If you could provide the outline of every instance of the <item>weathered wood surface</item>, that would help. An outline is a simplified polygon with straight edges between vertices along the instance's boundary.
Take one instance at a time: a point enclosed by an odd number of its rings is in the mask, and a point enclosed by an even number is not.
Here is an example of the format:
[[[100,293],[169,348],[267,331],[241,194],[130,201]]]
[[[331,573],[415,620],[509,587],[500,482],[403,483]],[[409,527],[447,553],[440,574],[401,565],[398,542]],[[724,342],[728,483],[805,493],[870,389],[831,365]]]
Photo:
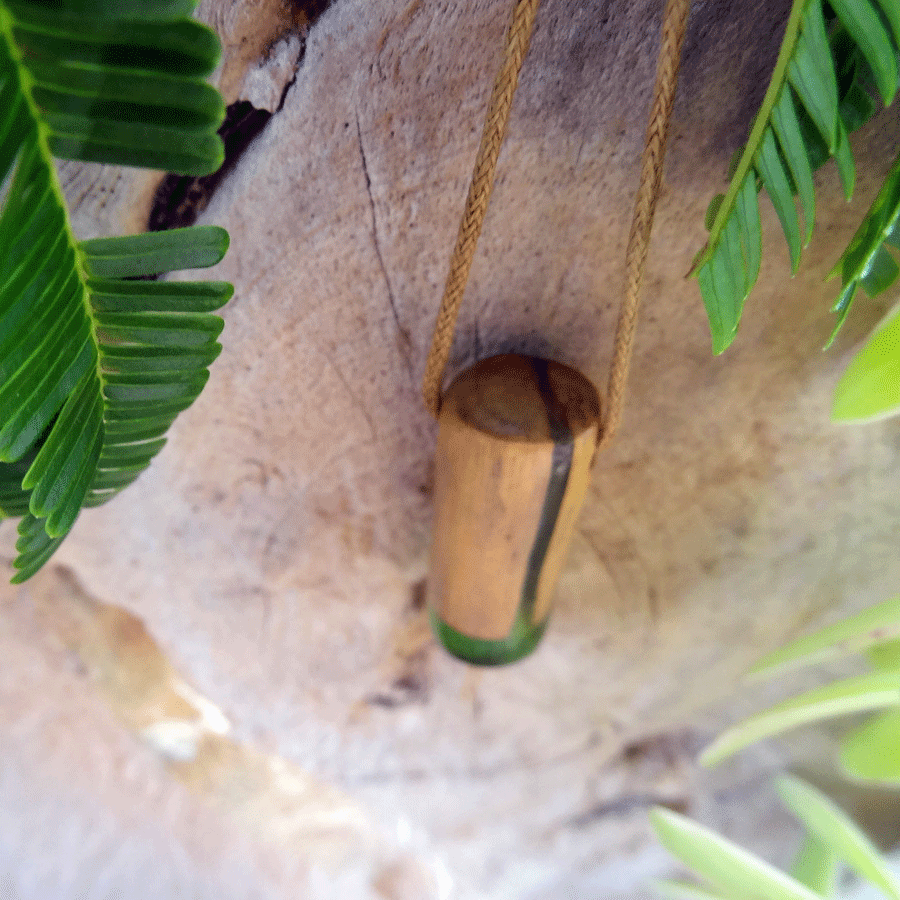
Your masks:
[[[647,278],[626,416],[617,443],[599,459],[548,633],[535,656],[512,668],[476,675],[437,650],[424,627],[420,601],[432,513],[434,425],[421,404],[418,386],[506,19],[505,0],[336,0],[315,22],[258,28],[284,14],[281,6],[210,0],[201,9],[224,30],[231,56],[246,52],[243,27],[280,62],[267,94],[264,63],[253,75],[254,90],[274,98],[290,83],[282,106],[213,197],[201,219],[228,227],[233,247],[215,275],[235,281],[220,357],[204,395],[179,421],[163,454],[134,486],[107,507],[84,514],[59,556],[92,595],[139,616],[185,674],[233,723],[235,738],[277,753],[363,802],[385,829],[400,819],[416,850],[441,860],[459,897],[622,896],[654,863],[640,809],[649,795],[702,799],[685,750],[650,755],[644,769],[621,749],[670,730],[683,735],[704,707],[725,702],[750,660],[812,622],[895,595],[900,578],[897,424],[837,429],[827,422],[831,391],[850,353],[886,307],[861,301],[834,349],[823,355],[834,285],[821,283],[886,171],[899,132],[891,112],[858,135],[859,196],[848,208],[831,167],[817,174],[819,231],[792,280],[772,209],[764,209],[766,262],[736,344],[714,359],[695,283],[683,277],[704,237],[703,213],[746,129],[776,53],[787,2],[695,4]],[[514,351],[560,359],[603,385],[622,282],[622,261],[655,58],[660,4],[649,0],[544,0],[454,346],[453,371],[491,352]],[[67,170],[80,230],[124,230],[146,215],[157,177],[92,168]],[[245,86],[225,59],[230,100]],[[54,713],[62,697],[36,699],[64,735]],[[5,642],[38,640],[13,628]],[[297,73],[283,67],[297,46]]]

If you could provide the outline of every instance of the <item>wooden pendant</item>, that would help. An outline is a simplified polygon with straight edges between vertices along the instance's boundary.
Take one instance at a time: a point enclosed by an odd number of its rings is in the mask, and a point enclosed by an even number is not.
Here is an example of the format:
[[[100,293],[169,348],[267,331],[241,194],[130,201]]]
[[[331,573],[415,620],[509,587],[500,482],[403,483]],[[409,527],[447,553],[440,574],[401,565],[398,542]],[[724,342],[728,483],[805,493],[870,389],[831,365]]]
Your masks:
[[[436,510],[428,587],[428,597],[434,631],[447,650],[461,659],[480,666],[514,662],[531,652],[540,640],[549,618],[553,592],[586,494],[599,425],[600,403],[595,387],[580,373],[560,363],[508,353],[483,360],[458,376],[444,395],[440,412],[435,474]]]

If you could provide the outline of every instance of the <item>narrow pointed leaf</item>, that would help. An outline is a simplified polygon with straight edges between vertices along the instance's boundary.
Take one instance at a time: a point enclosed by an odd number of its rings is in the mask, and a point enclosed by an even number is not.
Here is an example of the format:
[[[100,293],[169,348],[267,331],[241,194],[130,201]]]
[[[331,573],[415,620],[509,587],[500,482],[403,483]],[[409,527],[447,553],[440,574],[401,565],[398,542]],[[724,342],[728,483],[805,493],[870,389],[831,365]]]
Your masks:
[[[20,536],[16,544],[19,555],[12,565],[20,571],[10,580],[14,584],[22,583],[38,571],[53,554],[62,542],[62,538],[52,538],[47,535],[44,526],[43,521],[28,514],[21,520],[18,531]]]
[[[834,148],[838,118],[838,95],[836,74],[831,63],[832,58],[820,0],[812,0],[806,6],[802,23],[802,37],[788,66],[788,77],[831,152]]]
[[[131,19],[136,20],[149,19],[178,18],[191,15],[196,4],[194,0],[116,0],[115,16],[119,19]],[[58,0],[32,0],[26,3],[21,0],[4,0],[5,4],[16,14],[22,9],[28,10],[34,8],[51,12],[63,6],[64,11],[88,18],[108,16],[109,8],[107,0],[65,0],[65,4],[60,4]]]
[[[891,785],[900,786],[900,709],[895,709],[880,715],[872,717],[864,724],[849,734],[844,740],[840,759],[843,767],[854,778]]]
[[[896,92],[898,75],[895,49],[876,9],[869,0],[830,0],[832,7],[864,54],[871,68],[883,100],[887,104],[891,103]]]
[[[900,596],[868,608],[788,644],[760,659],[749,673],[750,678],[769,677],[799,668],[839,659],[859,653],[871,647],[900,635]]]
[[[815,216],[815,202],[812,172],[793,101],[790,87],[785,87],[779,100],[773,111],[773,127],[789,167],[800,198],[806,227],[804,244],[808,244],[812,235]]]
[[[847,714],[885,708],[900,703],[900,676],[894,673],[875,673],[841,680],[784,701],[733,726],[721,734],[701,755],[701,764],[711,767],[751,744],[803,725]]]
[[[761,263],[761,224],[755,178],[751,172],[745,179],[736,199],[736,212],[741,229],[741,239],[747,276],[747,294],[759,275]]]
[[[792,877],[826,900],[830,900],[836,896],[839,867],[839,862],[832,847],[816,835],[808,835],[791,871]]]
[[[56,9],[43,11],[31,5],[17,7],[13,30],[14,40],[30,54],[40,58],[78,62],[96,65],[130,66],[140,59],[141,68],[154,72],[166,72],[175,75],[204,77],[210,75],[216,67],[219,54],[219,42],[214,32],[202,23],[189,19],[146,21],[140,22],[96,17],[88,18]]]
[[[889,25],[894,43],[897,47],[900,47],[900,0],[879,0],[879,5]]]
[[[70,227],[51,153],[109,163],[122,162],[199,174],[217,166],[223,151],[216,129],[224,110],[220,95],[200,79],[217,65],[219,41],[209,29],[184,17],[194,8],[189,0],[69,0],[64,2],[3,0],[0,9],[0,181],[6,182],[0,210],[0,417],[0,497],[0,516],[21,516],[15,582],[31,576],[52,555],[84,506],[102,503],[138,477],[165,444],[164,434],[177,413],[191,404],[208,377],[208,367],[221,349],[216,340],[223,323],[206,313],[223,305],[232,292],[226,284],[121,281],[126,277],[211,265],[223,257],[229,240],[223,229],[206,228],[77,244]]]
[[[818,896],[794,879],[729,841],[687,818],[664,808],[655,808],[649,815],[658,837],[667,850],[714,888],[732,900],[820,900]]]
[[[868,649],[866,655],[869,662],[873,668],[879,671],[885,671],[900,672],[900,639],[893,639],[875,645]]]
[[[837,855],[862,877],[883,890],[894,900],[900,900],[900,884],[895,879],[874,844],[844,812],[830,799],[807,783],[793,777],[783,777],[778,779],[776,786],[783,801],[801,820],[810,832],[829,845]]]
[[[896,280],[900,271],[896,262],[889,252],[883,246],[878,248],[872,257],[861,280],[861,285],[869,296],[873,297],[890,287]]]
[[[845,197],[848,201],[853,197],[855,186],[855,165],[848,136],[843,123],[838,121],[837,134],[834,150],[834,156],[844,191]]]
[[[710,203],[706,212],[705,223],[708,230],[711,229],[724,199],[726,195],[722,194],[717,194]]]
[[[771,129],[767,129],[763,137],[759,153],[755,163],[756,168],[762,179],[782,226],[789,249],[792,272],[796,272],[799,262],[802,243],[793,195],[779,157],[774,135]]]

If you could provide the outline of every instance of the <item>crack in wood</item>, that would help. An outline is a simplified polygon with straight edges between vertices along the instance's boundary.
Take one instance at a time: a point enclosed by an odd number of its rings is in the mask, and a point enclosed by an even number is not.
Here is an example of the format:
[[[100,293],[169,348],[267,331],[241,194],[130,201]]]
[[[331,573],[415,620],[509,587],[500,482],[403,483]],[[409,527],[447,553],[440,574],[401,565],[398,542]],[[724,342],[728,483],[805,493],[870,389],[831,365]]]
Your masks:
[[[385,283],[389,302],[398,335],[401,355],[411,378],[413,374],[410,356],[411,346],[411,339],[408,331],[401,322],[397,307],[396,299],[388,270],[385,263],[380,241],[376,208],[372,191],[372,183],[369,171],[358,111],[356,111],[356,125],[362,170],[365,182],[372,223],[372,234],[374,248]]]

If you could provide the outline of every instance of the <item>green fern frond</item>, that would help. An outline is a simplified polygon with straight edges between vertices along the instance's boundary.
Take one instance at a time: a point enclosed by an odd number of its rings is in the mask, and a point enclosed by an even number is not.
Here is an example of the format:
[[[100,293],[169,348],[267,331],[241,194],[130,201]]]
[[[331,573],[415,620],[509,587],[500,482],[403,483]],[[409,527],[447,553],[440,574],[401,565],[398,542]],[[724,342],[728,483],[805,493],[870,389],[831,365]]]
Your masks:
[[[52,157],[154,167],[182,173],[205,174],[219,167],[224,151],[216,130],[225,113],[221,97],[202,80],[215,67],[220,49],[214,32],[187,17],[195,5],[187,0],[67,0],[63,2],[0,0],[0,183],[10,183],[0,217],[0,518],[20,517],[16,582],[30,577],[54,553],[83,507],[101,504],[136,479],[164,445],[167,427],[200,393],[220,347],[221,318],[208,314],[228,301],[233,290],[229,284],[147,281],[135,277],[216,264],[226,253],[229,237],[221,228],[207,227],[78,242],[72,232]]]
[[[827,22],[822,0],[795,0],[792,8],[773,75],[745,147],[736,166],[727,192],[715,198],[706,217],[711,236],[691,269],[698,279],[711,328],[714,353],[721,353],[730,345],[737,331],[746,298],[758,278],[761,261],[761,227],[757,192],[764,188],[778,216],[788,247],[792,270],[796,272],[803,247],[812,237],[815,217],[815,201],[812,171],[834,157],[848,199],[852,196],[856,171],[847,135],[875,113],[872,85],[886,105],[892,102],[898,85],[897,45],[900,41],[900,4],[895,0],[832,0],[831,7],[836,17]],[[794,195],[798,196],[804,219],[802,228]]]

